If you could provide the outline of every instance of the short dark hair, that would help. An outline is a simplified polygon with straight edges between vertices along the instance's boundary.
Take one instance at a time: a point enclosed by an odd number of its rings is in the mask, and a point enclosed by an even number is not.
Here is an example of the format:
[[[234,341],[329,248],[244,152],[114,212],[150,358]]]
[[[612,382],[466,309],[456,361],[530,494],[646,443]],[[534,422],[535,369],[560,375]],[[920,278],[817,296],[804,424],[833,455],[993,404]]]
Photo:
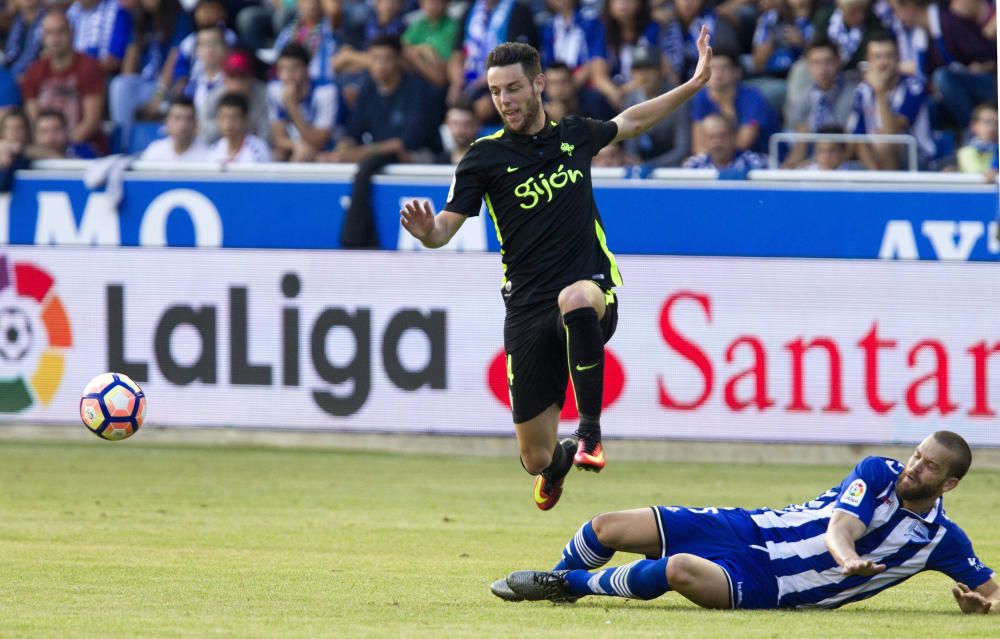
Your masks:
[[[966,440],[958,434],[951,431],[937,431],[932,434],[933,439],[946,448],[955,455],[956,459],[951,464],[949,470],[949,474],[958,479],[962,479],[968,471],[972,462],[972,452]]]
[[[844,134],[845,132],[842,125],[834,124],[826,124],[818,128],[816,132],[820,134]],[[833,140],[832,142],[842,149],[846,148],[847,142],[842,139],[840,140]]]
[[[37,115],[35,119],[35,123],[44,118],[53,118],[58,119],[63,127],[68,127],[68,121],[65,114],[61,111],[56,109],[42,109]]]
[[[303,45],[293,42],[284,46],[281,50],[278,57],[279,60],[285,58],[299,60],[304,66],[308,67],[311,57],[309,52]]]
[[[488,54],[486,62],[486,69],[516,64],[520,64],[525,74],[529,79],[533,79],[541,73],[541,65],[538,51],[530,45],[517,42],[506,42],[497,46]]]
[[[896,38],[892,35],[884,31],[878,31],[870,37],[866,45],[866,53],[872,44],[891,44],[898,54],[899,47]]]
[[[368,46],[369,50],[374,47],[378,46],[389,47],[393,49],[398,56],[402,53],[402,45],[399,37],[391,35],[379,35],[372,39]]]
[[[196,110],[196,108],[193,99],[185,95],[179,95],[172,99],[169,104],[168,111],[176,107],[189,108],[187,109]]]
[[[244,117],[248,116],[249,106],[247,98],[240,94],[234,93],[225,93],[220,99],[217,106],[217,110],[226,107],[233,107],[239,109]]]
[[[554,61],[547,66],[546,65],[545,71],[547,72],[551,70],[556,71],[563,71],[567,73],[572,74],[572,70],[565,62],[559,61]]]
[[[808,43],[804,53],[807,56],[812,50],[826,49],[832,52],[835,56],[839,58],[839,51],[836,45],[826,36],[815,38]]]

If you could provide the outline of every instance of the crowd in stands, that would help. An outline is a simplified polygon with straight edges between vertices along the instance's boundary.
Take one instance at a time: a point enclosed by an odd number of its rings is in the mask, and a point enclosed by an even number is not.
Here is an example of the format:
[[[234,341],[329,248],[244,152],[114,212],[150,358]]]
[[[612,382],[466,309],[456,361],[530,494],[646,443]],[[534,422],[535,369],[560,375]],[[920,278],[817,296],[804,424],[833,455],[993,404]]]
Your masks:
[[[553,119],[572,114],[608,119],[623,109],[669,89],[690,76],[697,58],[695,39],[703,24],[711,30],[714,53],[711,82],[681,109],[644,134],[603,152],[595,163],[607,166],[714,168],[732,174],[767,166],[771,135],[781,131],[808,134],[907,134],[915,140],[920,169],[975,172],[995,181],[997,168],[997,61],[995,0],[462,0],[28,0],[4,0],[0,13],[3,44],[0,71],[0,166],[11,170],[39,158],[96,158],[112,153],[140,153],[144,159],[233,163],[278,161],[358,163],[360,175],[371,175],[393,162],[456,163],[471,140],[500,126],[484,76],[486,53],[503,41],[527,42],[539,48],[546,78],[546,110]],[[833,138],[789,142],[779,147],[777,161],[785,168],[894,170],[907,167],[905,147],[885,138]],[[352,199],[369,206],[362,179]]]

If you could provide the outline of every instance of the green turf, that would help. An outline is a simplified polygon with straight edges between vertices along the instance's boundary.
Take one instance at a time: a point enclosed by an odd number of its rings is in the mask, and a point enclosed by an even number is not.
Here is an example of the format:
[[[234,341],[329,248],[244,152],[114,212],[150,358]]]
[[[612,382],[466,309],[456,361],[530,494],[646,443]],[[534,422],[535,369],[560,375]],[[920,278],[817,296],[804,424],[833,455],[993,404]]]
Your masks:
[[[488,583],[514,569],[551,567],[577,525],[598,512],[652,504],[776,506],[806,500],[840,480],[847,468],[772,466],[723,466],[614,462],[612,441],[609,470],[599,476],[573,472],[561,505],[546,514],[533,508],[530,482],[514,459],[481,459],[243,448],[159,447],[138,440],[115,444],[97,441],[75,444],[0,443],[0,636],[99,637],[368,637],[653,637],[796,637],[1000,636],[1000,616],[972,617],[958,614],[945,576],[928,572],[869,601],[832,612],[726,612],[698,610],[673,593],[650,603],[591,597],[571,606],[502,603],[488,592]],[[1000,473],[975,470],[947,500],[949,514],[965,527],[986,564],[1000,566]]]

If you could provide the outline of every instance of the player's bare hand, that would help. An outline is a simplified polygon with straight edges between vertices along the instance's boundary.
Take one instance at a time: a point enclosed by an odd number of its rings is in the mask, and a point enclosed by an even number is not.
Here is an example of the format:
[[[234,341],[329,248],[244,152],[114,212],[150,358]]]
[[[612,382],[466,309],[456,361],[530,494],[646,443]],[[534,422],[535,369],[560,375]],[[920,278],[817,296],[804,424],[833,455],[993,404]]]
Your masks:
[[[707,25],[703,25],[700,32],[697,42],[697,48],[699,56],[695,70],[692,79],[697,85],[704,86],[709,80],[711,76],[711,72],[712,48],[709,43],[710,39],[710,35]]]
[[[429,201],[425,200],[422,202],[414,199],[410,202],[404,203],[403,207],[400,211],[402,226],[412,235],[419,240],[423,241],[427,239],[434,230],[435,222],[435,215],[433,210]]]
[[[843,574],[847,575],[870,576],[878,574],[886,570],[885,564],[878,564],[870,560],[864,560],[860,559],[847,560],[842,567]]]
[[[963,613],[970,614],[988,614],[993,603],[979,593],[971,589],[966,585],[958,582],[952,589],[952,593],[959,607]]]

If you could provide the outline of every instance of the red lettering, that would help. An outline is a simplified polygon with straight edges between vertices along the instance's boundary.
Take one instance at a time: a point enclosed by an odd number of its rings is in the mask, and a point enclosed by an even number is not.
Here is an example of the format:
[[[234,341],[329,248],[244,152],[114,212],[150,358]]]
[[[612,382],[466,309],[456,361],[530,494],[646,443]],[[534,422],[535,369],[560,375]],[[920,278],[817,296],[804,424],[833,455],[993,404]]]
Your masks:
[[[946,415],[959,407],[948,400],[949,379],[948,374],[948,360],[946,348],[939,341],[927,339],[917,343],[908,353],[908,363],[911,368],[916,364],[917,354],[920,350],[929,348],[936,355],[936,368],[930,373],[920,377],[913,381],[906,391],[906,403],[909,410],[916,416],[922,416],[937,408],[941,415]],[[933,380],[937,382],[937,398],[935,402],[930,404],[920,404],[919,399],[919,388],[926,383]]]
[[[732,342],[724,354],[728,364],[734,360],[734,352],[738,346],[745,344],[750,346],[754,354],[754,362],[751,367],[729,379],[725,386],[724,392],[726,405],[734,411],[740,411],[754,404],[760,412],[775,404],[774,400],[767,398],[767,388],[766,351],[762,343],[757,338],[750,336],[741,336]],[[736,394],[737,386],[741,380],[750,376],[754,376],[754,396],[749,399],[739,399]]]
[[[872,410],[879,414],[887,413],[895,406],[896,402],[890,401],[882,401],[878,392],[879,373],[878,368],[878,348],[895,348],[897,344],[896,340],[880,340],[877,335],[878,327],[877,322],[873,322],[871,330],[856,344],[865,350],[865,392],[868,403]]]
[[[660,327],[663,338],[668,346],[696,366],[703,378],[703,389],[701,394],[694,402],[682,403],[675,400],[667,392],[662,375],[658,379],[659,403],[666,408],[680,410],[694,410],[700,407],[708,398],[712,392],[714,376],[711,363],[706,354],[694,343],[686,339],[675,330],[670,320],[671,309],[676,302],[683,300],[691,300],[697,302],[703,310],[709,322],[711,321],[711,301],[705,294],[684,291],[671,295],[664,304],[660,318]]]
[[[997,413],[990,408],[988,401],[988,360],[991,355],[1000,352],[1000,342],[995,343],[988,349],[985,341],[975,344],[967,350],[974,357],[974,407],[968,412],[968,416],[985,417],[994,417]]]
[[[849,412],[843,404],[842,390],[841,359],[838,348],[832,339],[820,337],[805,344],[801,338],[784,345],[792,354],[792,401],[787,407],[787,411],[796,411],[807,412],[813,409],[804,402],[804,382],[803,361],[805,352],[815,347],[820,347],[827,351],[829,358],[829,402],[822,410],[826,412]]]

